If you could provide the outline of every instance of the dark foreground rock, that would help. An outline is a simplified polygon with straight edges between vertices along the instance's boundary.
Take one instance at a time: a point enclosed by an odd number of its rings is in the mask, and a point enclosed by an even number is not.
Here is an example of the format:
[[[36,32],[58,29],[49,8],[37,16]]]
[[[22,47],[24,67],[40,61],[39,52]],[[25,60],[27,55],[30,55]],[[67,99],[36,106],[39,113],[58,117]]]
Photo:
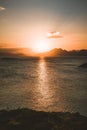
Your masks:
[[[81,65],[78,67],[87,68],[87,63],[85,63]]]
[[[78,113],[71,113],[67,112],[63,113],[64,112],[37,112],[33,110],[25,109],[16,109],[18,110],[13,110],[9,111],[1,110],[0,113],[0,130],[87,130],[87,117],[83,116]]]

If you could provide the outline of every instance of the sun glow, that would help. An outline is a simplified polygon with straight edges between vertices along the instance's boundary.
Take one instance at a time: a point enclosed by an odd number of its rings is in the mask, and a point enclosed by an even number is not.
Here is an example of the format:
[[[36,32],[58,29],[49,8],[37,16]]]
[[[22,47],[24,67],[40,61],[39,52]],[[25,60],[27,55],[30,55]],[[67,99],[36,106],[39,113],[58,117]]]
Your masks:
[[[49,42],[45,40],[40,40],[42,41],[39,41],[36,43],[35,44],[33,47],[33,50],[36,52],[40,53],[49,51],[51,47],[50,48]]]

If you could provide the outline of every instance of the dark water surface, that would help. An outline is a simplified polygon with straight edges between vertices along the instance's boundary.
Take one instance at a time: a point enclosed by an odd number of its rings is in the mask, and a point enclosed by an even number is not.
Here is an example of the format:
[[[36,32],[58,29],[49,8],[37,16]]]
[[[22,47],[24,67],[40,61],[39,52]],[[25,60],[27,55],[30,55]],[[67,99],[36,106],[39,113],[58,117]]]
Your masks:
[[[74,57],[70,58],[69,57],[65,58],[58,58],[38,59],[27,59],[23,60],[19,59],[12,60],[14,59],[0,59],[0,109],[10,109],[26,107],[29,108],[42,111],[64,111],[75,112],[79,111],[82,115],[87,115],[87,68],[83,69],[78,67],[81,63],[87,62],[87,57],[83,57],[79,58],[78,57]]]

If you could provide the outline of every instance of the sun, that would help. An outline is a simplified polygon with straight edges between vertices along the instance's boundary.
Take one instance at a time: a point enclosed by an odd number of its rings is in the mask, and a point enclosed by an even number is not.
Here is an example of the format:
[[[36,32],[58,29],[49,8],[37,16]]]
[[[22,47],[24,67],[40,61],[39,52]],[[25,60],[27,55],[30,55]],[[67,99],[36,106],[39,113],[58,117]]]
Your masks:
[[[49,51],[50,49],[49,43],[47,41],[41,40],[43,41],[39,41],[36,43],[35,44],[33,47],[33,50],[38,53],[41,53]]]
[[[40,43],[38,43],[36,47],[36,51],[39,52],[45,52],[49,50],[47,49],[49,49],[47,44],[42,42]]]

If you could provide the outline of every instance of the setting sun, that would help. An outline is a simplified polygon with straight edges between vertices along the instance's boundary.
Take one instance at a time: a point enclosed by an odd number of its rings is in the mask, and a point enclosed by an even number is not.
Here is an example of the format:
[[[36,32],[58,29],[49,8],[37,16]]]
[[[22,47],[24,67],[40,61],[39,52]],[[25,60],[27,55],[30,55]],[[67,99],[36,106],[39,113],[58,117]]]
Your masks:
[[[17,129],[25,130],[63,130],[87,130],[87,0],[0,0],[0,130],[19,130]]]
[[[38,43],[36,47],[36,51],[39,52],[45,52],[49,50],[48,45],[47,44],[42,42],[43,43]]]
[[[37,42],[36,42],[34,46],[32,48],[35,52],[39,52],[40,53],[49,51],[51,48],[51,46],[50,46],[48,41],[46,40],[41,40]]]

